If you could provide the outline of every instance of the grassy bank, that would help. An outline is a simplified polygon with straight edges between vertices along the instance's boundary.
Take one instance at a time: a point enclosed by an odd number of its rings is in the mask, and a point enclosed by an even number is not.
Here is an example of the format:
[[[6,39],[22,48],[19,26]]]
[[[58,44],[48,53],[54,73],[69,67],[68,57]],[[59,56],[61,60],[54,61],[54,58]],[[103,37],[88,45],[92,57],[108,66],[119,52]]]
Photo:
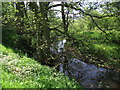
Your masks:
[[[74,35],[74,37],[80,40],[83,40],[83,42],[86,46],[86,47],[78,45],[77,46],[77,47],[82,54],[84,54],[86,55],[84,56],[89,58],[85,58],[84,62],[89,60],[89,62],[96,64],[99,66],[111,68],[114,68],[120,70],[120,48],[119,44],[120,40],[120,32],[116,31],[113,31],[111,34],[107,35],[106,35],[99,30],[88,30],[80,31],[80,28],[79,31],[75,30],[71,31],[73,30],[69,31],[72,33],[76,33]],[[108,32],[107,30],[107,33],[110,33],[110,31]]]
[[[68,77],[63,75],[63,74],[58,72],[54,69],[47,66],[43,66],[41,65],[33,59],[29,58],[24,55],[20,55],[13,52],[15,51],[9,48],[6,48],[6,47],[0,44],[0,63],[2,63],[2,69],[1,67],[2,76],[2,80],[0,82],[1,83],[3,88],[83,88],[74,80],[70,80]]]

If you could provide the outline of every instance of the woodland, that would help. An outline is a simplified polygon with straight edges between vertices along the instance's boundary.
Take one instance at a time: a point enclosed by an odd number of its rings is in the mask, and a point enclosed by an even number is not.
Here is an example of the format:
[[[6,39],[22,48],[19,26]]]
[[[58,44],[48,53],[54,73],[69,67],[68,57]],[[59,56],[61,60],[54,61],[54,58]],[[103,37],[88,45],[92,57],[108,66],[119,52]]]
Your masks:
[[[0,84],[1,83],[3,88],[82,88],[98,88],[118,88],[120,83],[114,84],[113,82],[120,82],[120,77],[119,79],[120,71],[120,2],[113,2],[112,0],[108,2],[89,2],[83,1],[69,2],[26,2],[28,1],[20,2],[1,2],[2,10],[2,44],[0,44],[0,61],[2,64],[2,68],[1,72],[2,72]],[[79,80],[80,77],[75,76],[71,74],[66,74],[63,69],[67,70],[71,59],[73,60],[73,58],[77,58],[79,63],[79,61],[83,62],[89,65],[95,65],[95,67],[108,69],[112,71],[110,75],[106,77],[112,77],[108,80],[111,81],[110,85],[105,84],[101,86],[100,85],[96,86],[94,83],[87,86],[87,81],[83,84],[84,81]],[[79,69],[81,64],[75,70],[69,69],[69,72],[75,74],[74,71]],[[79,64],[71,64],[71,68],[78,65]],[[117,74],[119,76],[113,76]],[[113,77],[116,77],[114,80]],[[108,81],[105,82],[109,83]]]

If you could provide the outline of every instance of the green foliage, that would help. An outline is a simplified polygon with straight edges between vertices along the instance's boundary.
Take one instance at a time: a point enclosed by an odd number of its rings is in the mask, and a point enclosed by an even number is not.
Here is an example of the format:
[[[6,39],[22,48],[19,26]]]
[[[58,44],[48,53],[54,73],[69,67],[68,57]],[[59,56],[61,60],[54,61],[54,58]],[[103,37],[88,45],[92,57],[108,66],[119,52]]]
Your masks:
[[[0,89],[2,89],[2,85],[0,83]]]
[[[19,2],[16,3],[16,7],[14,2],[4,2],[6,3],[2,3],[3,8],[2,11],[2,30],[3,28],[2,34],[3,44],[10,47],[14,48],[16,52],[18,49],[25,53],[29,54],[30,57],[37,56],[40,58],[36,60],[43,62],[49,58],[50,58],[49,48],[51,47],[55,47],[55,49],[57,45],[56,45],[59,40],[63,40],[63,38],[67,38],[69,43],[68,46],[75,46],[79,49],[81,53],[86,55],[90,54],[96,57],[100,60],[94,60],[94,62],[98,62],[99,67],[100,63],[101,59],[104,66],[111,66],[119,68],[120,64],[120,54],[119,52],[120,48],[119,43],[120,45],[120,31],[119,33],[120,27],[120,21],[119,12],[119,2],[107,3],[100,4],[99,2],[93,3],[91,2],[84,6],[77,2],[77,3],[72,2],[70,5],[77,9],[81,8],[83,11],[82,13],[80,9],[79,15],[80,13],[80,18],[78,19],[73,20],[74,16],[72,18],[72,13],[73,15],[75,14],[71,8],[69,7],[71,15],[68,15],[69,19],[68,21],[69,25],[68,32],[64,34],[64,31],[61,17],[57,17],[60,11],[56,11],[53,9],[46,10],[46,8],[49,8],[48,4],[53,5],[50,3],[46,2],[46,4],[44,3],[39,3],[44,6],[39,8],[36,2],[29,2],[26,11],[23,3],[22,2],[19,8]],[[8,87],[10,86],[6,86],[8,82],[9,81],[13,88],[14,87],[66,87],[77,87],[75,84],[67,79],[61,79],[64,77],[58,74],[59,73],[56,74],[53,69],[49,70],[46,66],[42,66],[40,65],[32,59],[28,58],[21,53],[21,55],[13,53],[14,51],[11,49],[7,49],[3,47],[5,46],[0,45],[1,55],[5,55],[9,58],[5,60],[7,63],[3,66],[4,70],[2,71],[4,74],[3,78],[4,83],[3,85],[4,87]],[[80,40],[86,45],[82,47],[82,44],[77,42]],[[13,85],[13,81],[11,83],[10,76],[14,82],[16,82],[17,83]],[[90,16],[97,16],[93,18],[95,23],[93,23],[93,21]],[[108,15],[107,17],[100,18],[96,18],[99,17],[105,16]],[[60,76],[55,78],[53,74],[54,72],[56,76]],[[111,15],[116,15],[114,16],[110,17],[108,16]],[[43,55],[44,59],[40,59]],[[7,77],[8,81],[4,81]],[[57,30],[52,28],[57,27]],[[64,11],[68,14],[67,10]],[[57,31],[58,28],[61,32]],[[75,40],[71,39],[72,36]],[[56,81],[60,81],[62,83],[60,83]],[[13,79],[14,78],[16,78],[15,81]],[[67,18],[65,18],[66,20],[67,22]],[[13,62],[15,59],[15,63]],[[63,84],[67,85],[63,86]],[[102,32],[105,31],[106,33]],[[95,25],[97,24],[98,26]],[[63,32],[62,34],[60,33]],[[25,78],[23,79],[20,78]]]
[[[103,28],[101,29],[106,29],[105,24],[108,25],[106,24],[110,23],[108,28],[113,26],[116,27],[115,29],[111,30],[106,30],[106,33],[109,35],[104,34],[101,30],[98,29],[93,25],[93,27],[94,28],[90,29],[90,25],[92,25],[93,24],[92,21],[90,21],[90,19],[86,17],[86,21],[85,22],[81,24],[82,20],[81,21],[80,23],[79,20],[75,20],[77,21],[70,26],[71,28],[69,29],[69,33],[75,37],[76,39],[81,40],[82,40],[85,45],[85,47],[80,45],[77,45],[77,47],[80,51],[81,53],[86,54],[86,57],[89,53],[90,54],[98,58],[97,62],[95,59],[94,62],[102,63],[100,61],[102,60],[103,61],[102,64],[106,66],[110,66],[115,67],[119,69],[120,61],[120,52],[119,54],[120,46],[119,47],[120,40],[119,42],[120,38],[120,34],[119,31],[116,30],[119,29],[118,24],[118,23],[111,24],[118,18],[113,17],[115,18],[104,18],[99,21],[96,22]],[[85,25],[84,28],[81,29],[79,26],[79,24],[81,25]],[[108,21],[102,22],[102,20],[104,20],[106,19]]]
[[[113,44],[101,44],[97,43],[99,44],[95,44],[93,45],[94,47],[93,51],[94,49],[96,54],[97,53],[103,55],[109,59],[112,58],[120,58],[119,56],[120,56],[118,52],[116,51],[120,48],[117,48],[120,46]]]
[[[54,69],[47,66],[43,66],[41,65],[36,61],[34,59],[28,58],[25,56],[19,56],[19,54],[15,54],[13,50],[9,48],[7,48],[0,44],[0,63],[2,63],[2,81],[0,83],[2,83],[2,87],[5,88],[83,88],[74,80],[69,80],[69,78],[68,77],[63,75],[63,74],[58,72]]]

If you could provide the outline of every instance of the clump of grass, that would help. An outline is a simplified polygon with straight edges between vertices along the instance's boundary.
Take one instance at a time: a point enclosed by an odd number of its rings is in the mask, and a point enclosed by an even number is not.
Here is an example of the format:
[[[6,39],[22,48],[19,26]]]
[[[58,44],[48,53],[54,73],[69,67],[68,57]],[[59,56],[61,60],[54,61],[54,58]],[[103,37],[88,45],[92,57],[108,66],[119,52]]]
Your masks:
[[[116,44],[111,44],[113,43],[109,44],[110,43],[106,44],[101,44],[97,43],[99,44],[94,44],[94,50],[98,53],[96,54],[100,54],[98,55],[102,54],[102,56],[106,57],[108,60],[104,62],[106,63],[103,64],[117,68],[120,68],[120,59],[119,46]]]
[[[100,63],[105,65],[103,66],[108,66],[117,68],[118,70],[120,67],[120,48],[119,43],[120,33],[116,31],[112,32],[112,34],[107,35],[103,34],[100,30],[94,30],[88,31],[89,30],[82,32],[82,31],[78,33],[76,33],[78,34],[74,37],[79,39],[82,40],[83,40],[83,42],[86,46],[87,47],[80,46],[78,47],[81,53],[86,54],[86,57],[89,53],[90,54],[96,57],[97,57],[97,61],[95,58],[95,62],[99,62]],[[106,32],[109,33],[111,32]],[[76,32],[75,30],[74,32]],[[103,62],[100,62],[101,61]]]
[[[102,50],[104,55],[109,59],[110,58],[120,58],[119,52],[116,51],[119,49],[119,46],[114,44],[94,44],[95,50],[99,50],[97,51]]]
[[[43,66],[38,63],[38,62],[33,59],[29,58],[25,56],[19,56],[19,54],[13,53],[15,52],[11,49],[7,48],[2,45],[0,45],[0,63],[2,63],[2,71],[1,69],[2,75],[2,81],[0,81],[1,84],[2,82],[2,87],[5,88],[82,88],[75,80],[71,80],[66,76],[63,74],[58,72],[54,69],[47,66]]]

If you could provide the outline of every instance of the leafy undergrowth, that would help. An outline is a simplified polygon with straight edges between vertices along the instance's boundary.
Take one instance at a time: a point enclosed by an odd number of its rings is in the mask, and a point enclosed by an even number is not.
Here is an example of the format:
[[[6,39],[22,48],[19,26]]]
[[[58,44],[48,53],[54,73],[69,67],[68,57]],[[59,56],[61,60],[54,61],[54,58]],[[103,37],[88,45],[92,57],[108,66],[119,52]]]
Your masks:
[[[95,44],[93,45],[94,47],[93,51],[94,50],[95,50],[95,54],[100,55],[101,53],[101,57],[103,57],[107,58],[107,60],[106,62],[103,58],[104,62],[104,65],[107,66],[113,67],[117,69],[120,69],[120,56],[119,47],[120,49],[119,45],[111,43],[107,43],[101,44],[97,43],[99,44]]]
[[[0,44],[0,63],[2,63],[2,80],[0,82],[1,83],[3,88],[82,88],[75,80],[71,80],[66,76],[61,73],[58,72],[54,69],[47,66],[40,65],[38,62],[33,59],[27,57],[23,55],[19,56],[19,54],[14,53],[14,51],[12,49],[4,47],[4,46]]]
[[[120,49],[119,45],[111,43],[112,44],[108,43],[98,43],[96,44],[91,44],[89,47],[88,51],[85,52],[85,54],[83,52],[84,57],[83,55],[84,59],[84,61],[89,63],[98,65],[98,66],[107,68],[112,69],[120,70],[120,51],[119,53]],[[85,48],[82,48],[84,51],[85,51]],[[79,49],[81,50],[81,48]]]
[[[89,58],[86,58],[90,60],[86,60],[86,59],[83,61],[88,61],[92,63],[92,62],[98,65],[99,66],[110,68],[114,68],[118,70],[120,70],[120,48],[119,44],[120,38],[119,40],[120,36],[120,33],[118,31],[114,31],[110,34],[107,36],[103,34],[100,30],[93,30],[89,31],[85,30],[87,31],[78,31],[76,34],[75,32],[77,31],[73,31],[75,34],[74,37],[80,40],[83,40],[83,43],[86,44],[86,47],[78,46],[80,47],[78,47],[81,53],[86,55],[84,56]],[[106,32],[109,33],[111,32]]]

